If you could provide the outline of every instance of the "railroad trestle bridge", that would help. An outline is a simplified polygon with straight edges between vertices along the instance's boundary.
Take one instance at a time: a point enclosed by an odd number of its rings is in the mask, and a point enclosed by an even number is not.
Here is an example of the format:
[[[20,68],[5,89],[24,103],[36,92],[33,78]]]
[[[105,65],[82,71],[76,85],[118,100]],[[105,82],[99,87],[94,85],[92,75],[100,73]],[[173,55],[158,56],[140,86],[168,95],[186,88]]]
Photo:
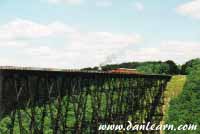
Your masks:
[[[162,108],[164,101],[164,91],[168,81],[170,80],[171,76],[165,75],[126,74],[120,73],[96,72],[86,71],[54,70],[46,69],[2,67],[4,68],[0,68],[0,133],[5,134],[68,134],[84,134],[113,133],[117,133],[119,132],[101,131],[97,131],[100,124],[125,124],[129,121],[140,123],[147,122],[155,123],[159,124],[163,117],[163,112]],[[118,133],[129,133],[124,131]],[[151,132],[140,132],[145,134]]]

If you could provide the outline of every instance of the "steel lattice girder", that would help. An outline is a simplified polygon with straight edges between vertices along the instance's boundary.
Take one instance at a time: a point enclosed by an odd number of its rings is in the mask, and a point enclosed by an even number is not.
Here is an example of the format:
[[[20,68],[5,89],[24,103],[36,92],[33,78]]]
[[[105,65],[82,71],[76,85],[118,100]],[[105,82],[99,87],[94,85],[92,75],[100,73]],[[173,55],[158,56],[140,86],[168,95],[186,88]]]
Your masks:
[[[167,83],[170,80],[171,76],[165,75],[154,75],[132,74],[97,72],[75,71],[44,69],[36,69],[24,68],[20,69],[12,68],[0,68],[0,116],[10,115],[11,120],[16,118],[16,114],[19,122],[23,122],[23,117],[20,116],[23,109],[26,113],[27,108],[32,109],[29,117],[31,121],[31,129],[28,131],[43,131],[44,127],[37,128],[33,125],[35,122],[35,115],[36,108],[40,108],[42,116],[40,122],[41,126],[43,126],[45,116],[48,116],[47,111],[50,115],[53,132],[62,131],[68,131],[66,129],[73,131],[80,132],[90,131],[91,132],[96,130],[99,123],[106,122],[112,122],[119,121],[124,123],[131,117],[132,120],[140,122],[147,121],[155,121],[159,119],[154,116],[162,115],[162,112],[157,110],[162,100],[164,90]],[[75,122],[74,126],[69,129],[66,120],[67,111],[69,110],[69,104],[73,107]],[[88,110],[87,106],[88,104],[88,100],[90,98],[91,116],[88,120],[86,118]],[[10,132],[13,131],[14,125],[12,122]],[[57,111],[55,116],[53,113],[52,107]],[[52,105],[56,99],[56,105],[52,106]],[[19,123],[19,128],[23,127],[23,125]],[[23,132],[23,129],[19,130]]]

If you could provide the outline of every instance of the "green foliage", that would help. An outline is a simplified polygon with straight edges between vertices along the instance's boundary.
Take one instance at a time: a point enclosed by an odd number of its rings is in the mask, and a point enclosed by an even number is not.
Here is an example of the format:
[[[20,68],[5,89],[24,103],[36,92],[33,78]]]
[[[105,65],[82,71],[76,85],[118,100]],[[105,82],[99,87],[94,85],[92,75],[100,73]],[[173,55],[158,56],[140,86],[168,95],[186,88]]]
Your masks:
[[[132,62],[117,64],[106,65],[101,68],[105,71],[114,69],[119,68],[125,68],[136,69],[140,71],[141,72],[151,74],[179,74],[180,71],[179,70],[178,66],[172,61],[169,60],[165,62],[158,61],[154,61],[140,62]],[[98,70],[98,67],[94,67],[92,68],[85,68],[82,70]]]
[[[174,75],[168,83],[166,89],[166,90],[164,94],[165,98],[164,107],[164,112],[166,112],[169,106],[169,104],[170,100],[176,97],[181,94],[186,81],[186,76],[184,75]],[[168,114],[165,114],[165,118],[167,115]]]
[[[195,63],[199,60],[194,60],[187,63],[186,71],[188,74],[186,84],[181,95],[176,98],[172,99],[170,103],[170,107],[168,112],[168,116],[167,123],[169,124],[173,124],[176,126],[183,124],[194,124],[199,125],[200,123],[200,106],[199,108],[200,102],[200,64],[198,65]],[[166,133],[168,134],[199,134],[200,132],[200,126],[198,126],[196,131],[170,131]]]
[[[142,65],[136,68],[138,70],[141,72],[150,74],[154,73],[159,74],[169,74],[170,72],[169,73],[169,68],[168,64],[164,63],[155,63],[157,64],[153,63],[148,63],[143,65]]]
[[[180,69],[178,65],[175,64],[177,63],[172,62],[174,61],[169,60],[165,62],[169,67],[169,73],[172,74],[179,74],[180,73]]]
[[[197,59],[193,59],[187,62],[183,65],[182,64],[181,73],[186,75],[190,73],[190,72],[196,68],[198,68],[198,67],[200,64],[200,58],[195,58]]]

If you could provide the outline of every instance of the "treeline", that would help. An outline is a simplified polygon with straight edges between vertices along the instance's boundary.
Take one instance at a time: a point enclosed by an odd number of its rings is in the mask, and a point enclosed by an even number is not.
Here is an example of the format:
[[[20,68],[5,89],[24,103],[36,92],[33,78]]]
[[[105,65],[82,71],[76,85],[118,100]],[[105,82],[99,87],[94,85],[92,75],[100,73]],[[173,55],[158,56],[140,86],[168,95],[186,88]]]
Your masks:
[[[200,88],[200,59],[189,60],[186,64],[185,63],[182,67],[182,73],[187,74],[187,80],[183,90],[182,94],[176,98],[175,98],[171,100],[169,109],[168,114],[167,124],[173,124],[176,126],[187,124],[196,124],[197,126],[197,130],[195,131],[168,131],[165,133],[170,134],[200,134]]]
[[[110,70],[118,68],[123,68],[136,69],[141,72],[143,73],[154,74],[152,73],[161,74],[172,74],[170,75],[179,74],[188,74],[188,72],[192,66],[193,67],[196,64],[200,63],[200,59],[194,59],[187,62],[183,65],[178,65],[173,61],[169,60],[164,62],[160,61],[156,61],[138,62],[130,62],[118,64],[113,64],[107,65],[100,67],[105,71]],[[86,68],[82,69],[84,70],[97,70],[100,68],[96,66],[97,67],[90,68],[92,67]]]
[[[177,65],[172,61],[169,60],[165,62],[158,61],[154,61],[140,62],[132,62],[117,64],[113,64],[107,65],[100,67],[105,71],[110,70],[118,68],[123,68],[136,69],[141,72],[144,73],[153,74],[151,73],[162,74],[179,74],[181,71],[178,65]],[[92,68],[84,68],[84,70],[98,70],[98,67],[94,67]]]
[[[192,70],[197,70],[200,64],[200,58],[195,58],[197,59],[193,59],[187,62],[183,65],[182,64],[181,70],[181,74],[187,75],[191,73],[192,72],[194,71]]]

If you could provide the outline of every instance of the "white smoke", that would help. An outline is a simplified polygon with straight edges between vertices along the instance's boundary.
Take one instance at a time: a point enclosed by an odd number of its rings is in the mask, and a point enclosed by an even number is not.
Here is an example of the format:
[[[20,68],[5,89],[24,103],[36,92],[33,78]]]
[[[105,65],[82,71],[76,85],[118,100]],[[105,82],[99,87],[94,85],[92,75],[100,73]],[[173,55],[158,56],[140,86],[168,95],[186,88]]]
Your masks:
[[[129,45],[125,47],[120,49],[121,50],[112,53],[106,57],[104,61],[100,63],[99,68],[99,70],[102,70],[102,67],[108,64],[111,64],[115,62],[119,59],[123,59],[122,58],[125,54],[130,48],[130,45]]]
[[[115,61],[116,58],[117,60],[117,54],[119,53],[112,53],[112,54],[107,56],[103,62],[101,64],[100,62],[100,66],[99,64],[100,68],[105,65],[108,64],[109,64]]]

